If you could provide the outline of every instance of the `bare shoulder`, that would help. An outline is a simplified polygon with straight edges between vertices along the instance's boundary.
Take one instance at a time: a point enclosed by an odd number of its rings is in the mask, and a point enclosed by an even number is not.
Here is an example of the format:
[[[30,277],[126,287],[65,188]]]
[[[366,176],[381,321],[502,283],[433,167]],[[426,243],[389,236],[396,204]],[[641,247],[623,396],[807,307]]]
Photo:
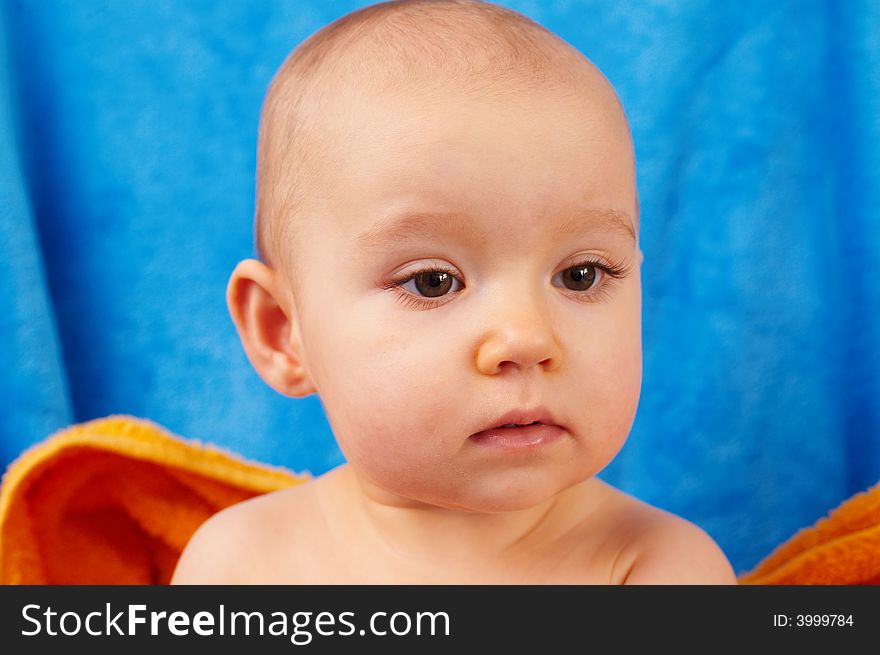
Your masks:
[[[617,536],[616,579],[623,584],[736,584],[736,577],[728,560],[720,548],[708,534],[696,525],[682,518],[644,502],[606,484],[610,498],[607,507],[616,514],[615,531]]]
[[[308,525],[310,482],[256,497],[229,507],[212,516],[195,532],[186,546],[177,564],[171,584],[244,584],[256,582],[270,582],[272,565],[278,563],[279,554],[287,550],[281,544],[288,544],[298,536],[297,526]]]

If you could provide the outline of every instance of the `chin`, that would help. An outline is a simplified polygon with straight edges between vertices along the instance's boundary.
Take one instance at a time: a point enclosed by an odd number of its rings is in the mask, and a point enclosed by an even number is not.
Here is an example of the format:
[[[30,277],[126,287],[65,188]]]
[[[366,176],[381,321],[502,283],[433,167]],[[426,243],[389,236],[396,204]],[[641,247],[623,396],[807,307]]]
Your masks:
[[[400,472],[391,476],[387,470],[371,478],[375,484],[392,498],[440,508],[476,513],[495,513],[512,512],[529,509],[546,502],[562,492],[590,477],[594,467],[582,467],[578,470],[569,469],[565,471],[552,467],[542,467],[538,469],[512,469],[475,471],[467,476],[439,476],[429,480],[425,475],[416,477]]]

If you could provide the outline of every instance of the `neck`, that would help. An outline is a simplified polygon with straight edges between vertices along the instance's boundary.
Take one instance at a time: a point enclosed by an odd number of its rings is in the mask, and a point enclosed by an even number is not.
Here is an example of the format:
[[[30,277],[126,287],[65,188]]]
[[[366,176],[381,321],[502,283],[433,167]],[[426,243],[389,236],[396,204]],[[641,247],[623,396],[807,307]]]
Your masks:
[[[349,466],[344,468],[349,494],[361,504],[358,520],[368,536],[374,538],[383,550],[398,560],[416,565],[455,566],[496,566],[514,562],[527,554],[532,554],[558,537],[565,521],[561,519],[570,506],[565,491],[535,506],[520,510],[495,513],[482,513],[438,506],[409,499],[391,493],[354,472]]]

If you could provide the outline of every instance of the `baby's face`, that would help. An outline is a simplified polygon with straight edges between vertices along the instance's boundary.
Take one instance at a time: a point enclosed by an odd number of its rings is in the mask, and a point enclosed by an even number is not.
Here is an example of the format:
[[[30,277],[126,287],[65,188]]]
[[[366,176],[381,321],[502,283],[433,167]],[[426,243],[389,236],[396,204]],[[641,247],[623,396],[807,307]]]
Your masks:
[[[361,480],[389,497],[475,511],[506,511],[532,506],[602,470],[624,444],[635,415],[641,383],[640,254],[633,231],[637,207],[632,149],[626,122],[606,89],[576,100],[551,91],[494,99],[467,97],[449,90],[341,100],[331,121],[336,128],[319,181],[319,200],[304,220],[295,258],[298,263],[297,305],[305,362],[342,450]],[[537,419],[549,425],[484,431],[513,421],[522,423]]]

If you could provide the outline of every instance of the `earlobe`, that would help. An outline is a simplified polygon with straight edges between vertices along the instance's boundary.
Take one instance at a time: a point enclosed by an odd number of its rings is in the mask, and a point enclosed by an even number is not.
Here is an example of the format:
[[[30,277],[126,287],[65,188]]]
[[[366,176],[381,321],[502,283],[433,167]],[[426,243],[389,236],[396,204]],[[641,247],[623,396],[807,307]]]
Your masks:
[[[263,263],[249,258],[239,263],[231,275],[227,289],[227,305],[246,353],[251,363],[267,384],[284,396],[301,397],[315,392],[314,384],[304,363],[303,346],[294,322],[298,320],[295,306],[287,294],[283,278]]]

